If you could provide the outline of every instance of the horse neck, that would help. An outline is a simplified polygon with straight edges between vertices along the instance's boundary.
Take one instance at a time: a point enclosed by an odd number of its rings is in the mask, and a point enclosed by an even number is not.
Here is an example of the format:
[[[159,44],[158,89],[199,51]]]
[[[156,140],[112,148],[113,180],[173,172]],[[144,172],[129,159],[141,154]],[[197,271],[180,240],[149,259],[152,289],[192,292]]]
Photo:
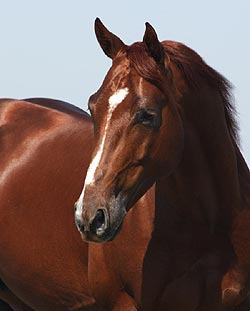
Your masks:
[[[176,223],[185,222],[190,225],[189,231],[207,235],[219,232],[228,233],[234,217],[240,211],[241,203],[239,187],[239,182],[235,149],[232,139],[229,133],[225,117],[224,107],[221,96],[208,88],[204,88],[199,93],[195,92],[191,92],[183,97],[180,107],[184,127],[185,137],[185,143],[182,161],[175,172],[171,176],[162,179],[157,182],[156,189],[156,221],[155,232],[163,236],[170,233],[165,226],[176,227]]]

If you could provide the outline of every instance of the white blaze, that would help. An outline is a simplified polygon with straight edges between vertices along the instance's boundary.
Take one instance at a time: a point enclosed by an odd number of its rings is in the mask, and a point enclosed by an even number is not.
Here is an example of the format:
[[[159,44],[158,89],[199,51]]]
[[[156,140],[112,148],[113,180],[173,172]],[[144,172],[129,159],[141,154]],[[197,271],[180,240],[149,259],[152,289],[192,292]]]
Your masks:
[[[109,99],[109,103],[107,115],[106,119],[106,123],[104,129],[103,136],[101,142],[97,151],[89,166],[85,180],[85,183],[81,194],[76,204],[76,212],[77,216],[81,217],[82,211],[82,203],[86,186],[89,185],[93,184],[95,180],[95,173],[98,166],[100,162],[102,155],[105,141],[107,132],[110,122],[112,115],[112,114],[119,104],[123,102],[123,101],[126,97],[129,91],[128,88],[124,88],[116,91]]]

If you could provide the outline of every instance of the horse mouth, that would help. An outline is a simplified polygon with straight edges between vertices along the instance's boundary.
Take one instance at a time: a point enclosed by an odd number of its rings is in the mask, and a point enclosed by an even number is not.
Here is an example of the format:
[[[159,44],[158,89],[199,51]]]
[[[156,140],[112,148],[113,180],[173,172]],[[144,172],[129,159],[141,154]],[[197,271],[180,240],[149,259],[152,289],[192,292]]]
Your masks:
[[[122,229],[123,221],[122,221],[115,230],[109,230],[105,231],[102,235],[98,234],[94,234],[90,231],[85,232],[81,233],[81,237],[83,241],[90,243],[96,243],[100,244],[108,242],[112,242],[114,240],[121,230]]]

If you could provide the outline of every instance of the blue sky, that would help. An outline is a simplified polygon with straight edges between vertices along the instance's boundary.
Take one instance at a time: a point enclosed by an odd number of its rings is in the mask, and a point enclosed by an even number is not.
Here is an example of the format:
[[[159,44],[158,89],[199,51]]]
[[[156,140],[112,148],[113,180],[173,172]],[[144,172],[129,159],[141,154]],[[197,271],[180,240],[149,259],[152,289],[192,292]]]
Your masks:
[[[234,84],[234,94],[238,113],[241,132],[241,148],[249,165],[250,163],[250,27],[250,0],[245,0],[175,1],[158,0],[152,1],[120,1],[109,0],[105,1],[67,0],[21,0],[0,0],[0,36],[1,40],[0,53],[0,97],[22,98],[29,97],[48,97],[64,100],[86,109],[87,99],[100,85],[111,63],[98,46],[93,29],[94,19],[98,16],[110,30],[120,36],[126,44],[141,40],[144,32],[145,22],[149,21],[157,31],[160,40],[168,39],[183,42],[198,52],[208,64],[228,78]]]

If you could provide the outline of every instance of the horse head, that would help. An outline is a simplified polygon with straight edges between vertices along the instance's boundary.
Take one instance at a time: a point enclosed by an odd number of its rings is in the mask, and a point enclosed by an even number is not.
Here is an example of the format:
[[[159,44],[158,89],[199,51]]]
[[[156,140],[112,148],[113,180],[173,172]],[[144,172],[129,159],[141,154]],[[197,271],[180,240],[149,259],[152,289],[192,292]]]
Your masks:
[[[103,242],[113,239],[120,228],[127,212],[158,178],[173,171],[180,159],[183,147],[183,131],[177,105],[178,94],[173,81],[173,76],[169,58],[160,42],[155,31],[151,25],[147,22],[143,41],[128,46],[123,43],[121,39],[107,30],[100,20],[96,19],[95,30],[98,41],[105,54],[112,59],[112,66],[106,76],[103,83],[98,91],[90,97],[88,105],[93,119],[96,142],[96,147],[87,174],[83,190],[76,204],[76,224],[84,239],[88,241]]]

